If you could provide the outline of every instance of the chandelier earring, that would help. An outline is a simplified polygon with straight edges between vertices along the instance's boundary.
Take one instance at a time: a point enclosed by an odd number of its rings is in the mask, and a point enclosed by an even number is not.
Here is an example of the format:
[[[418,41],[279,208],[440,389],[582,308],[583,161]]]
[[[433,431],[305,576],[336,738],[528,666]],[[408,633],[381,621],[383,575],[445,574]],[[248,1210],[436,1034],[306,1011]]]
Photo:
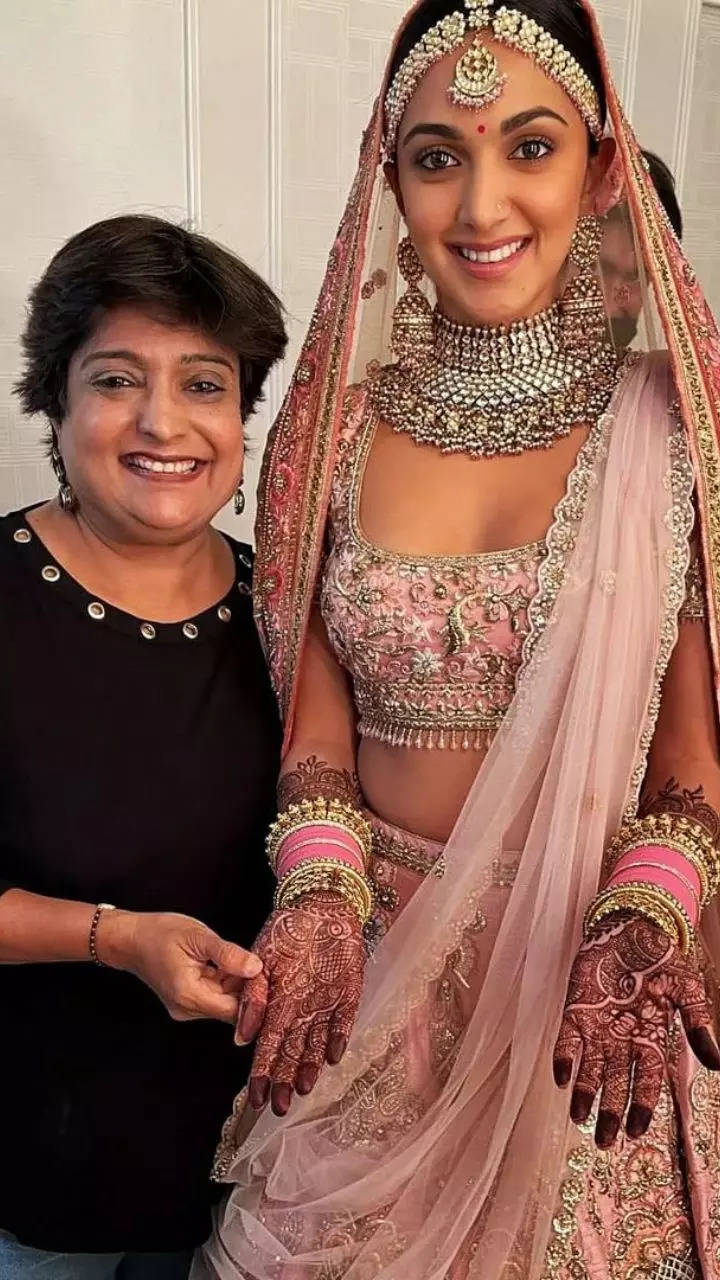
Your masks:
[[[400,298],[394,310],[391,340],[393,350],[403,366],[413,368],[421,364],[433,345],[433,309],[420,287],[424,274],[424,269],[410,237],[406,236],[399,244],[397,252],[398,269],[402,278],[409,287]]]
[[[77,507],[77,498],[68,480],[63,459],[60,453],[57,435],[53,428],[52,435],[52,441],[50,459],[59,486],[58,493],[58,501],[62,511],[71,512]]]
[[[560,300],[565,344],[568,349],[580,352],[596,348],[607,332],[605,305],[597,269],[602,237],[602,227],[599,218],[593,214],[580,217],[572,239],[569,255],[571,277]]]

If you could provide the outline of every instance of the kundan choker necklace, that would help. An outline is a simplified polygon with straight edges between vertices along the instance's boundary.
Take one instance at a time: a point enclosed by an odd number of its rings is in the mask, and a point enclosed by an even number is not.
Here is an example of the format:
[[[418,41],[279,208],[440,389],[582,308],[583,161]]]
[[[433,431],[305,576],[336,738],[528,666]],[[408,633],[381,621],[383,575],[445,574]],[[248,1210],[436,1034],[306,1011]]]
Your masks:
[[[469,328],[451,322],[436,311],[433,316],[433,341],[411,365],[403,361],[383,368],[369,382],[370,397],[379,415],[396,431],[409,433],[417,443],[433,445],[446,453],[462,452],[479,457],[519,453],[529,449],[548,448],[579,424],[593,422],[606,410],[618,379],[619,367],[614,349],[603,333],[579,349],[566,340],[560,303],[535,316],[500,328]]]

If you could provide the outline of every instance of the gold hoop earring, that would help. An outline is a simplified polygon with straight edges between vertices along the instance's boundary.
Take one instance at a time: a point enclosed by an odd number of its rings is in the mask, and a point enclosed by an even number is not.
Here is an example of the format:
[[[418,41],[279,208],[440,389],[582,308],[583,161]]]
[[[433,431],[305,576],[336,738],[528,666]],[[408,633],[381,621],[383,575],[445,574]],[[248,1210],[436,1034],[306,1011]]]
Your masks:
[[[597,267],[602,239],[602,224],[594,214],[580,217],[572,238],[569,255],[569,262],[575,270],[560,300],[563,322],[563,333],[566,347],[580,351],[594,347],[606,336],[607,328],[604,299],[598,276]]]
[[[433,342],[433,312],[429,302],[419,287],[424,275],[424,269],[410,237],[406,236],[399,244],[397,252],[398,269],[408,288],[398,301],[393,313],[391,345],[400,363],[408,367],[414,367],[420,364]]]

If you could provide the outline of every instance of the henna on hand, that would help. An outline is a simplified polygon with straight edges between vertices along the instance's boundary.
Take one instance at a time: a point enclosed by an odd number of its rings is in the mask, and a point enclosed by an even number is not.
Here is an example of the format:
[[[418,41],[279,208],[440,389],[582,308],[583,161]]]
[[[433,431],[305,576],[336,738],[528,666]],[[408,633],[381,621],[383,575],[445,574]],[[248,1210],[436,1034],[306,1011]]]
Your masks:
[[[597,1092],[601,1092],[596,1134],[597,1145],[606,1149],[614,1143],[629,1103],[626,1126],[628,1136],[638,1139],[648,1128],[658,1102],[665,1074],[670,1029],[675,1011],[679,1011],[690,1044],[699,1061],[709,1069],[720,1070],[720,1054],[710,1029],[712,1021],[702,976],[694,956],[684,956],[657,925],[635,914],[620,913],[599,923],[581,947],[573,965],[562,1023],[554,1052],[553,1069],[556,1083],[563,1089],[570,1083],[576,1058],[580,1061],[571,1101],[571,1117],[577,1124],[588,1120]]]
[[[283,811],[293,804],[299,803],[306,799],[338,799],[357,807],[362,808],[363,798],[357,774],[348,770],[331,767],[327,762],[313,755],[298,763],[296,768],[282,774],[279,780],[277,792],[279,810]]]
[[[247,982],[239,1007],[236,1040],[245,1044],[259,1034],[249,1088],[250,1104],[258,1111],[270,1101],[277,1116],[288,1112],[294,1090],[303,1096],[312,1090],[326,1061],[334,1066],[344,1055],[362,993],[365,951],[362,927],[357,913],[336,893],[319,891],[307,894],[293,906],[273,912],[253,948],[263,962],[263,974]]]
[[[638,816],[642,818],[665,813],[685,817],[703,826],[715,846],[720,848],[720,816],[706,800],[702,784],[693,789],[682,787],[675,778],[670,778],[664,787],[656,794],[643,797]]]

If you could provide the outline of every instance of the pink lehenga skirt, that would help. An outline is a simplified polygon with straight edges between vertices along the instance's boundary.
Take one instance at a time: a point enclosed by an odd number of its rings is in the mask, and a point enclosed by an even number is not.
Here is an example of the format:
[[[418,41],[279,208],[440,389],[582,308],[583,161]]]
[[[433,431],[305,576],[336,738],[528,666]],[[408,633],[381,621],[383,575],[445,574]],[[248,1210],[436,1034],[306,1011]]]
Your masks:
[[[600,1151],[594,1144],[592,1123],[571,1130],[566,1166],[546,1255],[544,1280],[716,1280],[720,1275],[720,1078],[696,1064],[679,1025],[674,1030],[668,1077],[650,1132],[638,1142],[620,1136],[612,1152]],[[450,1065],[473,1003],[473,995],[489,960],[518,867],[519,853],[504,850],[493,867],[492,882],[483,897],[481,909],[429,994],[428,1006],[417,1010],[406,1037],[402,1079],[383,1076],[382,1063],[377,1064],[376,1086],[366,1090],[367,1110],[355,1105],[348,1113],[345,1141],[371,1146],[406,1128],[426,1105]],[[390,928],[426,875],[443,875],[443,845],[410,834],[369,815],[374,829],[373,877],[377,905],[371,928],[370,945]],[[477,1242],[469,1237],[447,1280],[478,1276]],[[521,1239],[507,1271],[508,1280],[524,1280],[526,1273]]]

